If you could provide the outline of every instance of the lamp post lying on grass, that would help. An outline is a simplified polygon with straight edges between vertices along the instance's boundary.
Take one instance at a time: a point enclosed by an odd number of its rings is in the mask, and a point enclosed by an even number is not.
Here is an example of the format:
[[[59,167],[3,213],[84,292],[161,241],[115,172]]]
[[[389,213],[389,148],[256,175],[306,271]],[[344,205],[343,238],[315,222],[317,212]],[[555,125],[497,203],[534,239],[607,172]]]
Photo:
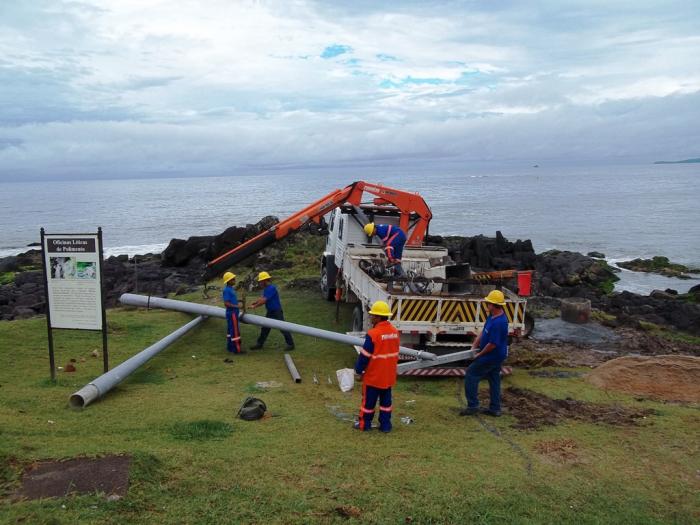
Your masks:
[[[301,383],[302,379],[290,355],[285,353],[284,358],[285,362],[290,374],[296,383]]]
[[[362,346],[365,342],[362,338],[298,324],[269,318],[246,313],[242,313],[239,318],[239,322],[315,337],[345,344]],[[153,308],[159,308],[212,317],[225,318],[225,308],[169,299],[132,294],[123,294],[120,298],[120,302],[126,305]],[[434,360],[438,357],[432,353],[403,347],[399,347],[399,353],[420,360]]]
[[[95,400],[103,396],[113,388],[124,380],[138,368],[204,321],[207,316],[199,316],[154,344],[128,359],[116,367],[95,379],[70,397],[69,402],[72,408],[83,408]]]

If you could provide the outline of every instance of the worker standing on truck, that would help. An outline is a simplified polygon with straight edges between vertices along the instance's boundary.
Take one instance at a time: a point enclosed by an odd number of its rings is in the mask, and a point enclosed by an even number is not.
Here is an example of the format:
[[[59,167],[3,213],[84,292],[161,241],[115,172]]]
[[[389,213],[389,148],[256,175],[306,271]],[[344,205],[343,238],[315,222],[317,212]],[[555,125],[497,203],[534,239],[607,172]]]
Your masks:
[[[375,224],[372,221],[364,226],[364,230],[368,237],[372,238],[375,235],[379,237],[385,252],[388,259],[389,267],[394,269],[394,273],[398,276],[403,276],[404,274],[401,264],[403,249],[407,239],[406,234],[402,229],[396,226],[383,224]]]
[[[492,290],[484,299],[489,315],[482,330],[473,343],[471,349],[476,351],[474,360],[468,368],[465,377],[465,390],[468,406],[460,412],[460,415],[473,415],[479,413],[478,384],[483,379],[487,379],[489,383],[490,397],[490,404],[488,409],[481,411],[485,414],[497,417],[501,415],[500,396],[500,376],[501,366],[508,354],[508,321],[503,308],[506,304],[503,292],[498,290]]]
[[[236,275],[231,272],[226,272],[223,277],[224,286],[223,295],[224,304],[226,308],[227,330],[227,348],[228,352],[239,354],[245,353],[241,347],[241,341],[239,323],[239,315],[242,304],[238,299],[234,287]]]
[[[259,273],[258,282],[263,291],[262,296],[250,305],[254,309],[264,304],[266,308],[266,317],[269,318],[284,321],[284,317],[278,290],[271,282],[271,275],[264,271]],[[250,350],[256,350],[262,348],[269,334],[271,329],[263,326],[256,345],[252,346]],[[287,331],[282,331],[286,344],[286,351],[294,350],[295,346],[291,333]]]
[[[355,372],[362,376],[362,402],[358,422],[355,423],[354,428],[365,431],[371,430],[377,400],[379,400],[379,430],[383,432],[390,432],[392,428],[391,420],[392,404],[392,387],[396,382],[400,340],[398,331],[389,321],[391,311],[387,303],[383,301],[376,301],[369,312],[371,322],[373,326],[367,333],[366,338],[355,366]]]

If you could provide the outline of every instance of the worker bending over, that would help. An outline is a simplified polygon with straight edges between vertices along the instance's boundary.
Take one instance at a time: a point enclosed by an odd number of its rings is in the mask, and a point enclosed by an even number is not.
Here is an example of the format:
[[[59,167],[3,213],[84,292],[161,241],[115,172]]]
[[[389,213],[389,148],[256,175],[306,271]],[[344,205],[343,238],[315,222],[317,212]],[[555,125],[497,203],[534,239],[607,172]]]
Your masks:
[[[365,233],[371,238],[375,235],[380,239],[385,252],[388,259],[389,267],[393,269],[396,276],[403,276],[404,274],[401,264],[403,249],[407,239],[406,234],[402,229],[396,226],[383,224],[375,224],[371,222],[364,226]]]
[[[266,308],[266,317],[269,318],[284,321],[284,317],[278,290],[271,282],[271,275],[264,271],[259,273],[258,280],[259,285],[262,289],[262,296],[250,305],[254,309],[264,304]],[[256,350],[262,348],[269,334],[271,329],[267,327],[262,327],[256,345],[252,346],[250,350]],[[294,350],[295,346],[291,333],[287,331],[281,331],[286,343],[286,351]]]
[[[353,428],[365,431],[371,430],[377,400],[379,400],[379,430],[383,432],[390,432],[392,428],[391,420],[392,404],[392,387],[396,382],[399,351],[399,334],[397,330],[389,321],[391,313],[388,303],[381,301],[376,301],[369,312],[371,322],[373,326],[367,333],[366,337],[355,366],[355,373],[362,375],[362,402],[358,421]]]
[[[483,413],[496,417],[501,415],[500,397],[500,376],[501,366],[508,354],[508,321],[503,309],[506,303],[504,293],[498,290],[493,290],[484,299],[489,315],[482,330],[471,346],[476,352],[474,360],[467,369],[465,377],[465,390],[468,406],[460,412],[460,415],[473,415],[479,412],[478,385],[483,378],[489,381],[490,405]]]
[[[236,275],[231,272],[226,272],[223,277],[224,286],[223,293],[223,301],[226,308],[227,330],[227,348],[228,352],[239,354],[246,352],[241,349],[241,341],[239,325],[239,315],[242,304],[238,299],[234,287]]]

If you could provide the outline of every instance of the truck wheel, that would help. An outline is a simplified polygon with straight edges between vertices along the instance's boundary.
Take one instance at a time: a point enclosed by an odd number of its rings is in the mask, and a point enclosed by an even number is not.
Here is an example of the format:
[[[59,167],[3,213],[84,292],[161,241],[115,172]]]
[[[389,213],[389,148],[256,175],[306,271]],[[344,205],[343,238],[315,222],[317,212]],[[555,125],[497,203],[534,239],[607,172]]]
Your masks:
[[[329,301],[333,301],[335,299],[335,295],[336,289],[329,286],[328,277],[327,267],[323,266],[321,270],[320,283],[320,287],[323,298]]]
[[[353,311],[352,326],[351,328],[353,332],[360,332],[364,331],[364,313],[361,304],[359,304],[354,307]]]

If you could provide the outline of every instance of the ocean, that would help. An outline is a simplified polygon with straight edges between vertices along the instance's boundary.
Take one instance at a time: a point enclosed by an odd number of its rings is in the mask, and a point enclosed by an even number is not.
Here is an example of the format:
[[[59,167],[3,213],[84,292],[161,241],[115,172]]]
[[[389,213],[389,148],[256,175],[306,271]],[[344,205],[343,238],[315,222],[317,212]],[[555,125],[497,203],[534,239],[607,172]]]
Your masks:
[[[229,226],[255,223],[265,215],[287,216],[329,192],[360,179],[421,193],[434,212],[429,233],[439,235],[494,235],[499,229],[508,240],[531,239],[537,253],[552,249],[602,252],[610,262],[661,255],[679,263],[700,268],[700,164],[587,166],[546,165],[538,166],[483,163],[437,170],[425,166],[406,169],[363,168],[338,170],[288,170],[214,177],[0,183],[0,257],[25,252],[27,244],[38,241],[40,226],[50,233],[78,233],[96,231],[97,225],[102,227],[107,255],[158,252],[165,248],[171,238],[218,234]],[[700,278],[686,281],[624,271],[618,288],[647,294],[652,288],[673,288],[682,292],[700,282]]]

